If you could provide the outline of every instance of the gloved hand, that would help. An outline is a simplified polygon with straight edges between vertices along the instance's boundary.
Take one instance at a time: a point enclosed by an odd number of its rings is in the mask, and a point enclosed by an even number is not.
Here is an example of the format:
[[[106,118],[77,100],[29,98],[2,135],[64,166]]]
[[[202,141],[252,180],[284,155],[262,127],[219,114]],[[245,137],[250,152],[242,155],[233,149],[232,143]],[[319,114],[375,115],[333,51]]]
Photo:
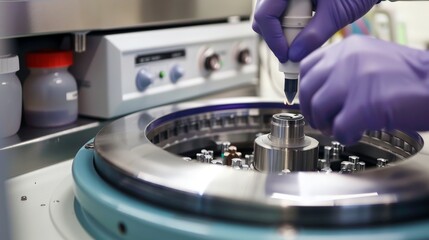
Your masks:
[[[395,129],[420,131],[429,129],[429,52],[414,49],[369,37],[359,36],[352,36],[337,44],[319,49],[310,55],[301,62],[300,103],[302,112],[311,126],[329,134],[332,133],[335,138],[346,145],[358,141],[365,130]]]
[[[281,25],[280,18],[283,14],[287,6],[288,0],[260,0],[256,9],[253,25],[253,29],[262,36],[279,61],[283,63],[290,60],[297,62],[301,60],[314,50],[318,48],[330,38],[335,33],[346,25],[355,21],[369,11],[379,0],[313,0],[313,3],[317,1],[316,12],[313,18],[310,22],[301,32],[292,43],[288,53],[288,45],[283,33]]]

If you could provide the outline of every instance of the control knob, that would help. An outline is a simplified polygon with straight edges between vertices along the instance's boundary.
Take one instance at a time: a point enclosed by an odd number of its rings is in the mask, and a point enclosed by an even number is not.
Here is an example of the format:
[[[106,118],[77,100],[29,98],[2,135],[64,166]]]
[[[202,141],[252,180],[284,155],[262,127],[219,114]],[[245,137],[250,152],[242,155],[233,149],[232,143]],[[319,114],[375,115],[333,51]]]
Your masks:
[[[238,63],[243,64],[241,65],[246,65],[251,63],[252,62],[252,58],[250,50],[248,48],[244,48],[246,49],[243,49],[238,52],[237,59]]]
[[[136,80],[136,85],[137,89],[141,92],[145,91],[154,81],[155,78],[153,74],[148,71],[144,69],[142,69],[137,73]]]
[[[173,83],[177,83],[177,81],[181,79],[184,75],[185,74],[185,70],[179,65],[174,65],[171,69],[169,74],[171,82]]]
[[[204,62],[204,68],[208,71],[216,71],[220,69],[221,67],[221,61],[220,56],[216,53],[211,53],[211,54],[205,57]]]

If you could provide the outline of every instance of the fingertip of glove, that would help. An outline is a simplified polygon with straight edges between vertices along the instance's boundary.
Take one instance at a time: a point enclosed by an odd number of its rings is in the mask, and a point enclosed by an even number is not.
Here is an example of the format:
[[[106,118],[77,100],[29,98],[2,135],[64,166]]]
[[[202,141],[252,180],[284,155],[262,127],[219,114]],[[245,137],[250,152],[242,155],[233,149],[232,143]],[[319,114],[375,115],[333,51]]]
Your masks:
[[[289,50],[289,57],[292,61],[296,61],[296,62],[300,61],[309,55],[310,53],[319,48],[324,44],[335,31],[334,31],[327,26],[320,26],[320,23],[316,22],[314,17],[307,27],[302,30],[295,39],[292,43]]]
[[[260,30],[257,24],[254,22],[253,24],[252,22],[252,27],[253,31],[259,34],[261,34]]]
[[[287,56],[280,56],[282,57],[278,56],[278,59],[282,64],[287,62],[289,60]]]
[[[305,49],[298,46],[294,46],[289,49],[289,59],[294,62],[299,62],[306,56]]]
[[[282,52],[274,52],[274,53],[278,60],[282,63],[286,63],[289,59],[287,55],[287,52],[286,54]]]
[[[343,144],[348,145],[352,145],[356,143],[361,139],[362,135],[349,129],[347,130],[340,129],[336,128],[333,132],[333,135],[337,141],[341,142]]]

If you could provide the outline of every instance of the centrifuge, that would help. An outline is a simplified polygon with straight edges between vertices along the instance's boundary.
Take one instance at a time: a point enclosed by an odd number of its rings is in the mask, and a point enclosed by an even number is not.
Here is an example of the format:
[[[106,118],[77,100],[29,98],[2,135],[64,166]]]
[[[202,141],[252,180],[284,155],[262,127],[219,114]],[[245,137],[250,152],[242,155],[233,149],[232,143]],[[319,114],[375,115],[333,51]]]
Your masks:
[[[300,113],[298,105],[290,106],[257,98],[233,98],[176,104],[155,108],[130,115],[108,124],[91,140],[80,149],[73,161],[66,162],[43,169],[24,179],[12,179],[9,185],[24,181],[32,185],[44,185],[32,180],[48,174],[54,179],[57,174],[56,188],[40,189],[49,200],[41,208],[49,209],[49,217],[58,236],[68,239],[299,239],[427,239],[429,223],[429,155],[425,152],[423,134],[391,130],[367,131],[357,145],[345,146],[309,127]],[[25,204],[26,200],[22,198],[19,204]],[[72,173],[67,170],[72,164]]]

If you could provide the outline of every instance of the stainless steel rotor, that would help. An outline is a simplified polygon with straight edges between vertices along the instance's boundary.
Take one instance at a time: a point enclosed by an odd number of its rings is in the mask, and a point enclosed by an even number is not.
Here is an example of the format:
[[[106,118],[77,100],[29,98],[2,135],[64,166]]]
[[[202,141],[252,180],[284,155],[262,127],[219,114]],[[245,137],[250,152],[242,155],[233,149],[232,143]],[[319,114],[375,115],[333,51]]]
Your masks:
[[[304,131],[305,122],[304,118],[301,114],[287,113],[279,113],[273,115],[271,123],[271,130],[269,134],[262,135],[255,139],[254,150],[254,156],[255,168],[260,171],[269,172],[275,172],[279,173],[283,171],[289,172],[302,171],[317,171],[318,151],[318,141],[311,137],[305,136]]]
[[[195,148],[201,148],[210,143],[227,140],[239,142],[245,138],[250,139],[259,133],[270,131],[271,116],[279,112],[298,113],[297,106],[285,106],[281,103],[266,101],[256,98],[245,98],[172,105],[134,114],[118,120],[107,126],[96,135],[95,142],[95,166],[98,172],[103,178],[114,186],[145,201],[150,201],[159,206],[173,208],[192,213],[238,221],[268,224],[290,224],[300,226],[331,226],[331,227],[394,222],[429,217],[429,156],[420,152],[424,142],[418,134],[395,131],[382,131],[368,132],[358,145],[348,148],[376,157],[398,160],[388,167],[375,168],[350,174],[307,172],[299,172],[282,175],[255,171],[239,171],[230,167],[185,161],[177,153]],[[318,140],[321,146],[325,146],[332,141],[306,125],[305,133]]]

